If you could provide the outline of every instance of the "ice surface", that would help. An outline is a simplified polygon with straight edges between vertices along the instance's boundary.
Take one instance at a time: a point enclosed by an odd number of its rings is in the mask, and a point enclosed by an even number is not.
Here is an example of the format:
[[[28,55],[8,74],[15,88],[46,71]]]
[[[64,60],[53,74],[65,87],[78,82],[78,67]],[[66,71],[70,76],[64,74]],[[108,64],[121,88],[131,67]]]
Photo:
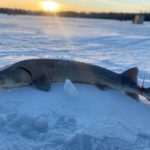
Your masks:
[[[150,149],[150,103],[142,101],[138,102],[123,94],[113,90],[102,91],[91,85],[79,84],[74,84],[67,79],[65,83],[53,83],[50,92],[43,92],[38,90],[33,87],[26,87],[7,90],[0,90],[0,149],[5,150],[78,150],[127,150],[131,149],[142,150],[146,150]],[[149,31],[150,23],[146,22],[142,25],[135,25],[128,21],[124,22],[108,20],[67,18],[37,17],[38,16],[12,16],[0,15],[0,68],[20,60],[31,58],[62,58],[81,61],[103,66],[114,71],[121,72],[131,67],[137,66],[140,70],[139,79],[140,83],[145,73],[146,79],[145,83],[148,87],[150,83],[150,72],[149,68],[150,64],[149,57],[150,59],[150,36]]]

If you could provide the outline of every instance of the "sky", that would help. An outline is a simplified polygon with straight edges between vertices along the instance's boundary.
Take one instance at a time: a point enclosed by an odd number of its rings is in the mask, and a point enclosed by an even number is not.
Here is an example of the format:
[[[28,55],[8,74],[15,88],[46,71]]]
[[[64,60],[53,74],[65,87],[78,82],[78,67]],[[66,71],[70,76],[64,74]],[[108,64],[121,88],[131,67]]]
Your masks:
[[[71,10],[72,11],[77,11],[96,12],[111,12],[109,11],[116,12],[150,12],[150,0],[54,0],[52,1],[56,1],[61,4],[61,9],[59,10],[67,11]],[[0,0],[0,7],[17,8],[21,8],[31,10],[42,10],[41,1],[45,1],[43,0]]]

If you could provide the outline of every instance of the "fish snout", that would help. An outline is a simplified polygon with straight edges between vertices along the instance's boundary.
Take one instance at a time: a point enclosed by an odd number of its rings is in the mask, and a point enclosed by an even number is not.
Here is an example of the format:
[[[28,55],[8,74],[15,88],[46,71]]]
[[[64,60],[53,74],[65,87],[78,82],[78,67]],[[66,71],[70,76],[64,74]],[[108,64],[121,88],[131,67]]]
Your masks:
[[[8,76],[0,76],[0,89],[5,88],[14,87],[15,85],[15,83],[13,79]]]

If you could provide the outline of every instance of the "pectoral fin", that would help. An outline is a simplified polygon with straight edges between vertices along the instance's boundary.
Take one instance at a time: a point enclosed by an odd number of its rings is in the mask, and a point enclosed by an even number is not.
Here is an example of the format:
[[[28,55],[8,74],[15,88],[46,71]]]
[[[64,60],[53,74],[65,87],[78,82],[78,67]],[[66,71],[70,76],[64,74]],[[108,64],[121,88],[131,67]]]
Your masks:
[[[100,90],[104,90],[103,91],[108,89],[109,88],[105,85],[101,84],[96,84],[96,87],[100,89]]]
[[[125,94],[132,98],[136,100],[139,100],[139,95],[133,93],[125,92]]]
[[[39,89],[43,91],[49,91],[50,89],[50,82],[47,76],[44,75],[42,76],[41,77],[37,79],[33,82],[35,86]]]

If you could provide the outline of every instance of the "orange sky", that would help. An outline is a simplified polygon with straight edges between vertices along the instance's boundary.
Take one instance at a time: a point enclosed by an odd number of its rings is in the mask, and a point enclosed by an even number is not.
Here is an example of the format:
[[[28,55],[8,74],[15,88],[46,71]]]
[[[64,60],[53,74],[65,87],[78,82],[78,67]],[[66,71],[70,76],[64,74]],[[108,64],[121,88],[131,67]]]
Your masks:
[[[0,7],[16,8],[19,8],[31,10],[43,10],[42,6],[41,5],[42,1],[45,1],[43,0],[0,0]],[[71,10],[76,11],[81,11],[84,10],[82,11],[86,10],[84,11],[88,10],[79,5],[75,5],[69,4],[62,2],[59,0],[60,1],[56,1],[61,4],[61,9],[59,10],[67,11]]]
[[[100,11],[98,12],[104,11],[109,12],[107,11],[124,12],[137,12],[146,11],[150,11],[150,0],[55,0],[63,5],[61,5],[61,10],[65,10],[80,11]],[[0,0],[0,7],[19,8],[31,10],[42,10],[41,1],[45,1],[43,0]]]

